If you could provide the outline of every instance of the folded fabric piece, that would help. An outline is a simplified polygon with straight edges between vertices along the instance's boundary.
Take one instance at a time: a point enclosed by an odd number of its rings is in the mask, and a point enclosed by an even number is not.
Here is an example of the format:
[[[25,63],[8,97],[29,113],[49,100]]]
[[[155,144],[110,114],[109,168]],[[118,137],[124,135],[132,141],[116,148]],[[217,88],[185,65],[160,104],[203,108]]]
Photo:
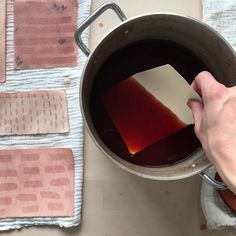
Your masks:
[[[72,149],[60,148],[48,148],[46,149],[22,149],[0,150],[0,218],[13,217],[47,216],[73,216],[74,184],[74,163]]]
[[[77,47],[74,38],[74,33],[76,29],[77,21],[77,13],[78,9],[77,0],[43,0],[39,1],[25,0],[14,0],[14,33],[15,55],[15,69],[44,68],[62,67],[69,66],[69,67],[77,65]]]
[[[203,0],[203,21],[210,25],[225,37],[236,51],[236,0]],[[221,198],[216,190],[203,181],[201,192],[201,201],[203,212],[207,221],[208,229],[219,229],[227,226],[231,226],[236,228],[236,214],[233,214],[231,210],[226,205]],[[210,172],[214,177],[215,171],[212,166]]]
[[[82,194],[83,170],[83,123],[79,103],[79,93],[80,79],[84,63],[87,59],[82,52],[78,50],[78,60],[80,61],[80,65],[76,67],[68,68],[40,69],[24,70],[14,71],[14,32],[13,9],[13,0],[8,0],[7,7],[7,82],[0,88],[2,92],[12,92],[55,89],[66,89],[67,94],[70,129],[69,134],[55,134],[28,136],[15,136],[1,137],[0,142],[0,149],[21,148],[41,148],[64,147],[71,148],[74,156],[74,171],[75,175],[74,180],[74,212],[73,216],[65,217],[34,217],[8,218],[0,219],[0,230],[14,229],[32,225],[58,225],[62,227],[69,227],[79,225],[81,218]],[[78,18],[80,23],[88,17],[90,13],[91,0],[78,0]],[[87,45],[89,32],[88,30],[84,32],[82,39]]]

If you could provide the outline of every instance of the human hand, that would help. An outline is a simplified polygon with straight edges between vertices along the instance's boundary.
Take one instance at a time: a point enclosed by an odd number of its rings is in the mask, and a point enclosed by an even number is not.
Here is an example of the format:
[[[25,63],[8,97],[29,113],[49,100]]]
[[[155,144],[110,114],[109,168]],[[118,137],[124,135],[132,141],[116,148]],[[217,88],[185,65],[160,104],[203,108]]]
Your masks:
[[[208,159],[212,162],[222,179],[232,192],[236,193],[236,87],[227,88],[215,80],[213,76],[208,72],[204,71],[197,75],[197,76],[192,84],[193,89],[201,96],[203,102],[192,100],[188,101],[188,105],[192,111],[195,124],[195,132],[200,141]]]

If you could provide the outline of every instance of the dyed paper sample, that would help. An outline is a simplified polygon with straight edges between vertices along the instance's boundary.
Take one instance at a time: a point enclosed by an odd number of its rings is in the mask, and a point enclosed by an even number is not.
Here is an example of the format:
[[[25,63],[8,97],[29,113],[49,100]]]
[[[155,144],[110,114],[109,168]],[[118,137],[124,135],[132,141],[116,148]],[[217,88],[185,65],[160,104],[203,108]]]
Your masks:
[[[57,133],[64,133],[69,131],[68,113],[67,102],[67,98],[65,90],[50,90],[46,91],[34,91],[30,92],[8,93],[0,93],[0,135],[13,135],[34,134]]]
[[[148,146],[178,131],[186,126],[171,110],[160,102],[139,83],[132,77],[123,81],[117,85],[109,89],[103,94],[102,99],[104,105],[113,122],[123,139],[130,153],[134,154],[142,150]]]
[[[14,55],[15,69],[49,68],[60,67],[72,67],[77,65],[77,47],[73,36],[77,26],[77,17],[78,9],[77,0],[43,0],[39,1],[25,0],[14,0],[14,44],[15,51]]]
[[[185,78],[178,73],[171,65],[167,64],[161,66],[155,67],[151,69],[140,72],[134,75],[133,78],[136,80],[149,92],[159,101],[169,108],[170,110],[178,116],[180,120],[187,124],[191,124],[194,123],[192,112],[187,105],[187,101],[191,99],[198,100],[196,101],[201,101],[201,98],[185,79]]]
[[[0,150],[0,218],[13,217],[51,216],[73,216],[74,194],[74,167],[73,154],[71,149],[63,148],[48,148],[46,149],[26,149],[4,150]]]
[[[6,0],[1,0],[0,3],[0,36],[1,34],[0,41],[0,83],[4,83],[6,79]]]

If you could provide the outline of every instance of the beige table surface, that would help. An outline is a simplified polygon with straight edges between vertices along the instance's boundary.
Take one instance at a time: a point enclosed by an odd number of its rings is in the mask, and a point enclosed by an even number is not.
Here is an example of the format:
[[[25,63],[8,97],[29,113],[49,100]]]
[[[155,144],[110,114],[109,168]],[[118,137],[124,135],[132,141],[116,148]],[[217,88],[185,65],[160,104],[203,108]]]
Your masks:
[[[80,226],[70,229],[64,230],[57,227],[33,227],[1,233],[2,235],[27,236],[72,236],[76,235],[87,236],[214,236],[232,236],[236,235],[236,230],[223,230],[219,231],[205,230],[200,230],[202,224],[204,229],[205,220],[202,214],[199,201],[201,180],[198,176],[178,181],[160,182],[140,178],[125,172],[116,166],[101,153],[85,131],[85,164],[84,181],[82,222]],[[134,16],[140,14],[158,11],[171,12],[188,15],[200,19],[201,17],[201,4],[200,0],[116,0],[116,1],[128,17]],[[107,12],[94,23],[91,29],[90,48],[94,48],[101,37],[113,26],[118,22],[116,16],[111,12]],[[105,0],[94,0],[92,6],[92,10],[96,9]],[[104,23],[102,28],[100,23]]]

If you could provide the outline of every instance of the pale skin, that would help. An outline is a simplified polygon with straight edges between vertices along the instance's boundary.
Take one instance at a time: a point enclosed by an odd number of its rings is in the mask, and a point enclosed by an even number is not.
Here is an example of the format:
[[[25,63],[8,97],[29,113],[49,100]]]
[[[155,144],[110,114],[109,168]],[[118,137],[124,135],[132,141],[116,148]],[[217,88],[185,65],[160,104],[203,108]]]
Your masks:
[[[222,179],[229,189],[236,194],[236,86],[228,88],[216,81],[210,73],[204,71],[197,75],[197,76],[192,84],[193,89],[201,96],[203,102],[192,100],[188,101],[188,105],[192,111],[195,123],[195,132],[200,141],[208,159],[212,162]]]

